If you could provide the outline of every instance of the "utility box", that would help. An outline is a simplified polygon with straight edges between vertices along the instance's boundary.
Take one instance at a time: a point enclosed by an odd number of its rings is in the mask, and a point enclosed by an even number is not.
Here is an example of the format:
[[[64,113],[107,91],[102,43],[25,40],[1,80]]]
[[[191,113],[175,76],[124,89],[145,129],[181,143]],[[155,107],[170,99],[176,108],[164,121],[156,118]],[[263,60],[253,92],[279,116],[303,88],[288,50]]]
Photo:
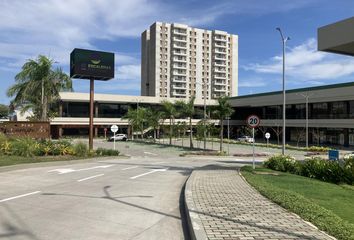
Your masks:
[[[328,152],[329,160],[339,160],[339,151],[337,150],[329,150]]]

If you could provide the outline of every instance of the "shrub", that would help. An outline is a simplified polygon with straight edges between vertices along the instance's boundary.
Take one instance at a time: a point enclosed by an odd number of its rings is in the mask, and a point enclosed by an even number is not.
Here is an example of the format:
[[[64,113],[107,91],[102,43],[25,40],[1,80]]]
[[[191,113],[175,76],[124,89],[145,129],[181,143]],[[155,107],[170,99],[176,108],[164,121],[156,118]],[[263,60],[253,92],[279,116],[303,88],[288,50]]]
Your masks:
[[[304,161],[304,162],[301,169],[301,175],[312,178],[315,178],[323,181],[335,183],[347,182],[345,176],[344,169],[343,169],[338,161],[334,161],[326,160],[318,158],[314,158],[309,160]]]
[[[26,157],[31,157],[35,155],[36,151],[35,144],[36,142],[33,140],[29,138],[18,138],[11,142],[11,154],[14,155]]]
[[[288,155],[282,156],[284,155],[276,155],[271,157],[265,162],[264,163],[265,167],[278,171],[288,172],[293,173],[298,173],[300,170],[300,164],[292,157]]]
[[[354,184],[354,157],[350,157],[352,158],[347,158],[344,163],[344,165],[345,177],[347,181],[346,182],[350,184]]]
[[[82,157],[87,156],[89,152],[88,149],[87,144],[86,144],[82,142],[79,142],[75,144],[73,148],[74,150],[75,155],[78,156]]]
[[[312,147],[307,148],[308,151],[319,152],[327,152],[332,148],[320,146],[310,146]]]
[[[96,155],[101,156],[117,156],[121,153],[117,150],[109,149],[101,148],[99,148],[95,151]]]

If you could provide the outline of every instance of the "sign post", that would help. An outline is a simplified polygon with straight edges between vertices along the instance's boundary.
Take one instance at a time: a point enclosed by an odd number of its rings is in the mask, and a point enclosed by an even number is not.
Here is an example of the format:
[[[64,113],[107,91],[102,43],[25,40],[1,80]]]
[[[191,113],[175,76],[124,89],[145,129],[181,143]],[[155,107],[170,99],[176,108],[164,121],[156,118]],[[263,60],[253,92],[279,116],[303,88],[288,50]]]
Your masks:
[[[253,162],[252,164],[254,170],[255,168],[255,128],[259,126],[260,122],[260,120],[258,116],[256,115],[250,115],[247,119],[247,125],[252,128],[253,145]]]
[[[94,96],[94,80],[101,80],[106,81],[110,79],[114,78],[114,53],[105,52],[89,50],[75,48],[70,55],[70,78],[89,79],[90,81],[90,98],[89,111],[90,109],[89,118],[89,149],[92,150],[93,148],[93,134]]]
[[[117,125],[112,125],[111,127],[111,131],[112,131],[114,135],[113,134],[114,146],[114,151],[115,149],[115,135],[118,130],[119,129]]]
[[[269,140],[270,136],[270,133],[267,132],[265,135],[265,137],[267,140],[267,149],[268,147]]]

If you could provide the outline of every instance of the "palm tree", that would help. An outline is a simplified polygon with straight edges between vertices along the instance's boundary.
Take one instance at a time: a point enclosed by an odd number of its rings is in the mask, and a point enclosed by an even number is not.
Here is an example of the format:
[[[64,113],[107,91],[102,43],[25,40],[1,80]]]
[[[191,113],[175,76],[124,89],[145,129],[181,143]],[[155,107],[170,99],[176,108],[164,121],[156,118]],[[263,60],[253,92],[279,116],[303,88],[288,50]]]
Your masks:
[[[144,137],[144,126],[147,122],[147,112],[146,108],[140,107],[138,107],[136,111],[137,119],[136,118],[138,128],[139,128],[141,135],[141,139],[145,138]]]
[[[144,124],[147,122],[146,117],[147,114],[145,113],[147,112],[146,108],[140,107],[139,107],[136,109],[129,108],[127,113],[123,116],[124,119],[128,119],[129,123],[131,126],[132,131],[132,135],[133,137],[134,133],[133,129],[136,128],[140,130],[141,138],[142,139],[143,139],[144,129]]]
[[[193,146],[193,133],[192,120],[194,113],[195,115],[195,111],[194,104],[195,98],[193,95],[188,102],[185,102],[181,100],[176,102],[176,106],[181,109],[181,114],[189,118],[189,122],[190,138],[190,147],[192,150]]]
[[[44,121],[48,121],[49,106],[58,100],[60,91],[72,91],[72,82],[69,76],[63,72],[61,68],[51,69],[54,61],[43,55],[39,55],[35,60],[30,59],[22,66],[22,70],[15,77],[16,83],[8,89],[7,94],[10,97],[14,97],[11,103],[15,106],[20,107],[22,112],[31,109],[37,119]]]
[[[170,102],[166,100],[164,100],[163,102],[162,100],[163,114],[165,119],[168,118],[169,118],[170,127],[169,140],[169,144],[172,145],[172,137],[173,125],[174,119],[176,115],[176,109],[173,103]]]
[[[231,116],[231,115],[233,112],[234,111],[229,102],[229,97],[225,96],[221,96],[223,97],[218,98],[218,104],[214,109],[214,115],[219,119],[220,123],[220,153],[223,149],[223,120],[227,117]]]
[[[147,115],[147,121],[149,126],[153,128],[154,132],[154,141],[156,141],[157,132],[159,128],[161,119],[162,119],[162,112],[152,108],[150,108],[146,111]]]
[[[128,119],[129,124],[131,127],[132,141],[134,138],[134,128],[138,127],[137,126],[137,110],[132,108],[129,108],[127,113],[121,118],[126,119]]]

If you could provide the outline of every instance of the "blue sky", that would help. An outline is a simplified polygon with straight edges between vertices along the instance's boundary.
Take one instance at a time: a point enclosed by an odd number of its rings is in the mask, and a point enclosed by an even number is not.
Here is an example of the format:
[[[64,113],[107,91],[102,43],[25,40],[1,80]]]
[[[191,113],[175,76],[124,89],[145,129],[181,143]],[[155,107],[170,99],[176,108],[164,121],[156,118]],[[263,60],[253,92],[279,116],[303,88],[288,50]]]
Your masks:
[[[96,82],[96,92],[133,95],[140,95],[140,34],[156,21],[178,22],[201,28],[222,30],[239,35],[239,95],[281,90],[281,43],[279,34],[274,28],[281,27],[285,35],[292,37],[287,46],[287,89],[354,81],[354,58],[346,56],[317,52],[317,28],[353,16],[354,0],[294,0],[290,1],[278,0],[198,0],[165,1],[161,0],[150,1],[146,0],[35,0],[1,0],[0,5],[0,66],[0,103],[7,103],[11,100],[6,97],[6,91],[14,82],[14,77],[26,60],[42,54],[49,56],[58,62],[56,65],[68,72],[69,55],[74,47],[111,51],[116,53],[116,78],[108,82]],[[75,92],[88,92],[89,84],[84,80],[73,80]]]

